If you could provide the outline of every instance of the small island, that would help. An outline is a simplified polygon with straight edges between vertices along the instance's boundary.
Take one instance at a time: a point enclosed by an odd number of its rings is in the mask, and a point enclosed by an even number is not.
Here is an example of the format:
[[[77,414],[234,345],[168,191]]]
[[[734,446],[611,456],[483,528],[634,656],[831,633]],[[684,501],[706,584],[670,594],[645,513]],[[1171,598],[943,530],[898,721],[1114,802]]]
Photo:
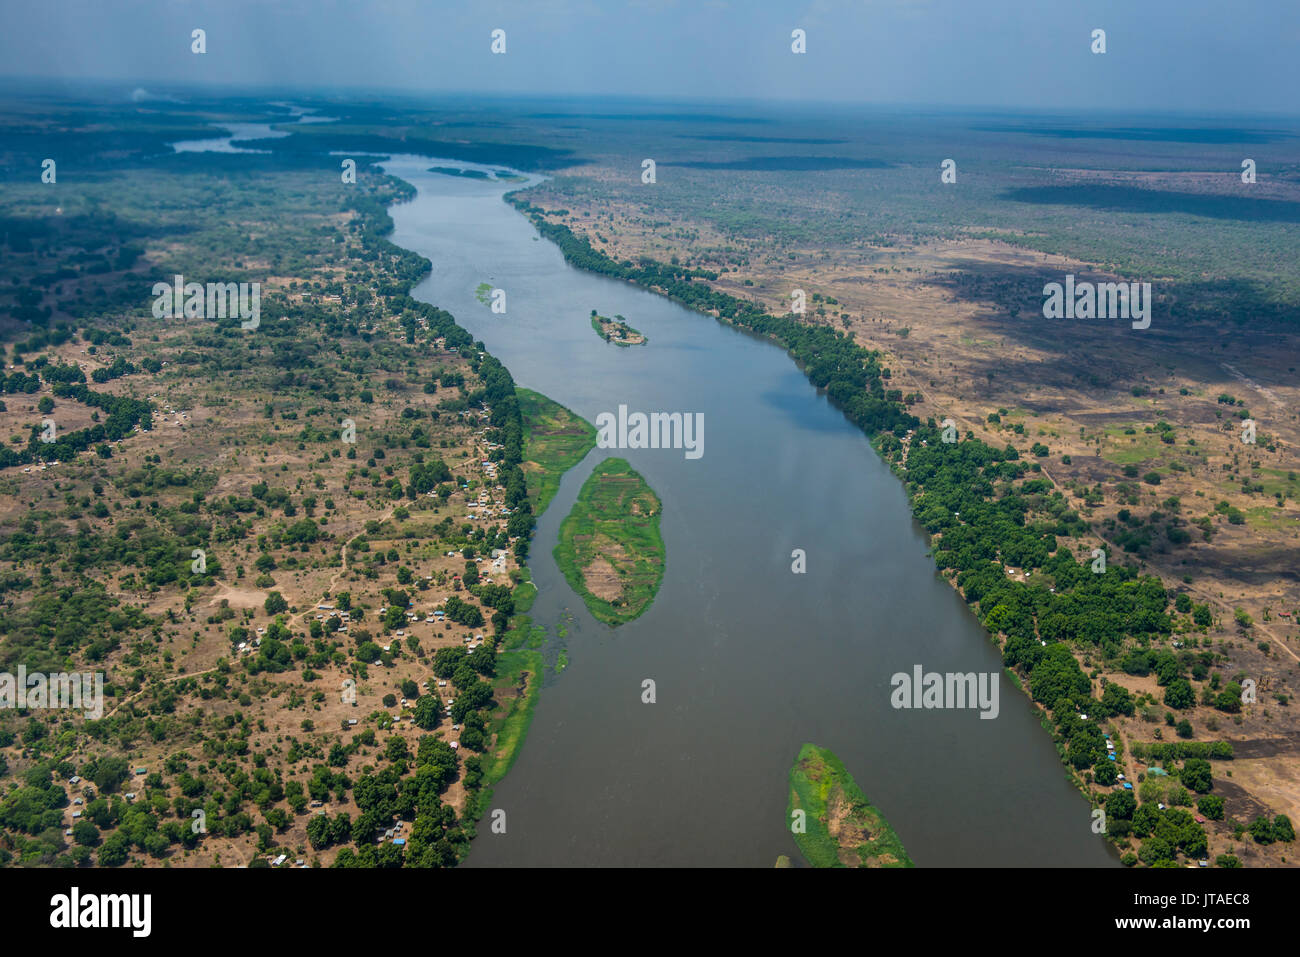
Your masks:
[[[476,288],[475,293],[475,297],[482,305],[490,305],[491,293],[493,288],[490,283],[482,282]]]
[[[581,596],[595,619],[616,626],[636,618],[648,608],[662,581],[665,564],[665,547],[659,528],[662,506],[656,494],[624,458],[609,458],[597,465],[581,490],[570,514],[564,519],[553,554],[569,585]]]
[[[897,835],[881,813],[871,804],[838,758],[828,749],[805,743],[802,747],[790,774],[790,801],[787,813],[787,821],[804,856],[813,867],[914,867]],[[803,833],[796,826],[795,810],[806,811]]]
[[[605,340],[620,346],[642,345],[648,342],[648,338],[629,326],[622,315],[617,315],[613,318],[600,316],[594,308],[591,312],[591,322],[593,330]]]
[[[480,170],[465,168],[435,166],[428,169],[429,172],[452,176],[468,177],[469,178],[486,180],[490,178],[488,173]]]

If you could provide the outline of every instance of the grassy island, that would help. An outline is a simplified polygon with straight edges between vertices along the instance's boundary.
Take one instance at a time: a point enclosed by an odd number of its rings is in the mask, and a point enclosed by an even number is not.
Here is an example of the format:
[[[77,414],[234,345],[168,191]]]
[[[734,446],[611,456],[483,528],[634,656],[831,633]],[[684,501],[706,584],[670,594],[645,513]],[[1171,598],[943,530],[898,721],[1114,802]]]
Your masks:
[[[661,502],[645,481],[624,459],[609,458],[597,466],[582,488],[572,510],[562,524],[554,555],[562,572],[596,619],[615,626],[635,619],[647,609],[661,583],[665,564],[665,547],[659,529]]]
[[[794,836],[805,858],[815,867],[914,867],[897,835],[881,813],[871,804],[842,763],[830,750],[804,743],[790,773],[790,802],[786,819],[793,824],[795,810],[806,811],[804,834],[795,829]]]

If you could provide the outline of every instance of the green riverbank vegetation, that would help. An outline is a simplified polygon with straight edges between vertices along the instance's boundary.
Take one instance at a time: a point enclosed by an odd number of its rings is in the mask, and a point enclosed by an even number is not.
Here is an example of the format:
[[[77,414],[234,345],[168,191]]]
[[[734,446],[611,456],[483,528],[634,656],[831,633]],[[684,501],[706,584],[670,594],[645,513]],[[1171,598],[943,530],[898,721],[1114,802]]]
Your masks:
[[[535,391],[517,388],[516,392],[523,416],[524,428],[524,460],[521,465],[525,476],[529,499],[535,516],[540,516],[558,490],[562,475],[583,459],[596,444],[596,430],[592,425],[566,408]]]

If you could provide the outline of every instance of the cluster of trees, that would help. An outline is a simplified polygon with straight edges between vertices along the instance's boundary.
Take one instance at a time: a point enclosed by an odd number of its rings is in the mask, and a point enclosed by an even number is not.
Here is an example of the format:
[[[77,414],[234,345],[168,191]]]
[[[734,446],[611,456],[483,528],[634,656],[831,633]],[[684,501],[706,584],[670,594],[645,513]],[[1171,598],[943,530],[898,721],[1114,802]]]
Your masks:
[[[1105,803],[1107,834],[1118,839],[1132,836],[1143,839],[1136,857],[1125,863],[1136,863],[1136,859],[1152,866],[1175,866],[1179,852],[1190,858],[1201,858],[1207,853],[1208,839],[1204,829],[1189,811],[1179,808],[1170,808],[1160,811],[1151,803],[1138,804],[1130,791],[1123,790],[1110,793]]]
[[[448,619],[456,623],[471,627],[476,627],[482,624],[484,620],[479,607],[463,600],[454,595],[448,598],[444,604],[443,608]]]
[[[151,426],[151,405],[146,401],[94,392],[82,383],[59,383],[52,388],[56,396],[74,399],[94,408],[106,410],[107,416],[103,423],[65,434],[57,434],[53,443],[41,441],[42,427],[38,424],[32,424],[27,447],[18,452],[6,447],[0,449],[0,468],[49,460],[67,461],[92,446],[97,446],[97,452],[103,458],[111,458],[111,450],[107,442],[119,440],[130,434],[137,424],[147,431]]]
[[[349,847],[341,850],[335,862],[335,867],[453,867],[469,837],[450,806],[443,804],[440,797],[455,777],[458,768],[456,753],[446,742],[431,736],[423,736],[417,745],[414,774],[407,776],[404,758],[374,772],[363,772],[352,789],[360,814],[351,827],[351,838],[358,848],[354,853]],[[387,842],[376,847],[375,838],[395,817],[414,822],[405,849]]]
[[[450,482],[452,478],[452,472],[441,458],[435,458],[431,461],[412,465],[410,471],[410,476],[407,492],[408,497],[413,499],[434,489],[439,483]]]

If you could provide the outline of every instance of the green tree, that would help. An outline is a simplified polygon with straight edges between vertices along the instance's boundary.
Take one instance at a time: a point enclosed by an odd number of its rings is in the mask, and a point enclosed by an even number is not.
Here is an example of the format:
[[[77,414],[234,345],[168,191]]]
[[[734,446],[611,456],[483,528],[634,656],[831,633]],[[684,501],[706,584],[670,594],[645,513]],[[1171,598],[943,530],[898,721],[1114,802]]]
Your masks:
[[[1224,802],[1222,797],[1214,795],[1205,795],[1198,800],[1197,805],[1198,810],[1209,820],[1219,821],[1224,819]]]
[[[1273,824],[1274,835],[1278,841],[1287,842],[1292,842],[1295,838],[1294,830],[1291,822],[1288,816],[1284,814],[1280,814],[1275,817]]]
[[[1184,763],[1181,773],[1181,779],[1188,788],[1199,793],[1208,792],[1212,787],[1212,777],[1210,764],[1206,759],[1191,758]]]
[[[1164,701],[1167,706],[1180,710],[1184,710],[1195,705],[1195,696],[1189,681],[1183,677],[1177,677],[1172,680],[1166,688],[1164,696]]]
[[[78,844],[90,847],[98,845],[100,841],[100,836],[98,828],[88,820],[80,819],[74,823],[72,828],[74,841]]]
[[[110,835],[99,848],[98,857],[99,867],[118,867],[126,863],[129,858],[131,843],[130,839],[120,830]]]
[[[437,694],[427,693],[418,699],[414,709],[414,720],[417,726],[424,730],[431,730],[437,727],[440,720],[442,706]]]

